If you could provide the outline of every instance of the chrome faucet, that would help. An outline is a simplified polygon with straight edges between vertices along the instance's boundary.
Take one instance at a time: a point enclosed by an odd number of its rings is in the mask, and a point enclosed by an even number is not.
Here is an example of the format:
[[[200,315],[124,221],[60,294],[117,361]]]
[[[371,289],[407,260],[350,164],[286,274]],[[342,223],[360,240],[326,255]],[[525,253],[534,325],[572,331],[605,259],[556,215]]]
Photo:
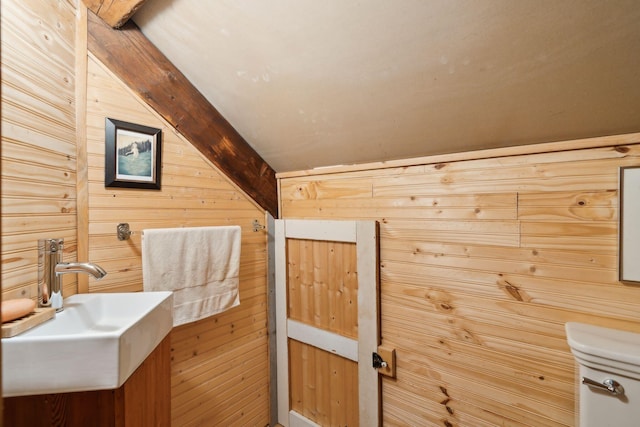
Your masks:
[[[104,277],[107,273],[103,268],[98,265],[86,262],[84,263],[74,262],[76,263],[58,263],[55,267],[55,273],[58,275],[69,273],[84,273],[89,274],[98,280]]]
[[[84,262],[85,263],[76,262],[66,263],[62,261],[64,239],[42,239],[38,241],[38,249],[39,253],[38,262],[38,307],[54,307],[58,313],[63,310],[62,282],[60,275],[71,273],[80,273],[89,274],[99,280],[107,274],[103,268],[95,264]]]

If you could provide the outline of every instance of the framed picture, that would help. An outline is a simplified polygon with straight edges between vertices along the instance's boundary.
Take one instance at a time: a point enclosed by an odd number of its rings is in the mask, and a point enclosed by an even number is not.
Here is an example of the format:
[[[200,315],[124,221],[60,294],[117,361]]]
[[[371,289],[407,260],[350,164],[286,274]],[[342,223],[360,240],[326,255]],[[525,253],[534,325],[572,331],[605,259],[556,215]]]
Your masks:
[[[639,284],[640,280],[640,264],[639,260],[640,248],[640,167],[632,167],[621,167],[619,177],[619,224],[618,228],[619,236],[618,240],[619,246],[619,281]]]
[[[154,128],[112,119],[106,117],[105,126],[105,187],[116,187],[150,189],[160,190],[161,186],[161,130]]]

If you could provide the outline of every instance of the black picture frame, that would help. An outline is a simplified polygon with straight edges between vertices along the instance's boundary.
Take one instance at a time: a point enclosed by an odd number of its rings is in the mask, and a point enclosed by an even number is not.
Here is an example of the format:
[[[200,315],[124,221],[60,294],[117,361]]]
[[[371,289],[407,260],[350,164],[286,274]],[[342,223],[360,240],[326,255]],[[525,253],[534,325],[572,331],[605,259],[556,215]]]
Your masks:
[[[105,124],[105,187],[116,187],[161,190],[162,140],[162,133],[160,129],[127,122],[106,117]]]

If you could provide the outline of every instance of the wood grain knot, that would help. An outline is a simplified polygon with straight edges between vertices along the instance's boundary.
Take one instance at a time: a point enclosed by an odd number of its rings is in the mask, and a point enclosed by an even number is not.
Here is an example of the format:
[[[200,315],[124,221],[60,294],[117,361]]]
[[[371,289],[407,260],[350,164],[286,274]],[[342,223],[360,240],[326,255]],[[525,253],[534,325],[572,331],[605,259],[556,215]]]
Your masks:
[[[445,311],[450,311],[454,308],[452,306],[447,303],[440,303],[440,307]]]
[[[515,299],[515,300],[525,302],[531,302],[532,298],[522,289],[517,286],[512,284],[505,280],[497,282],[501,289],[505,290],[507,294]]]

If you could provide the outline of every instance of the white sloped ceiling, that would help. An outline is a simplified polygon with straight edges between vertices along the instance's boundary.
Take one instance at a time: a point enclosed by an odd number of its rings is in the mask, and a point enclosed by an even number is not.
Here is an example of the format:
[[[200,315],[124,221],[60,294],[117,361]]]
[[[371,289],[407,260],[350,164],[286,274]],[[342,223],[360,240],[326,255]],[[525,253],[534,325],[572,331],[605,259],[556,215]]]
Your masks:
[[[393,0],[148,0],[133,18],[145,35],[174,63],[277,172],[333,165],[372,162],[498,147],[640,131],[640,0]]]

